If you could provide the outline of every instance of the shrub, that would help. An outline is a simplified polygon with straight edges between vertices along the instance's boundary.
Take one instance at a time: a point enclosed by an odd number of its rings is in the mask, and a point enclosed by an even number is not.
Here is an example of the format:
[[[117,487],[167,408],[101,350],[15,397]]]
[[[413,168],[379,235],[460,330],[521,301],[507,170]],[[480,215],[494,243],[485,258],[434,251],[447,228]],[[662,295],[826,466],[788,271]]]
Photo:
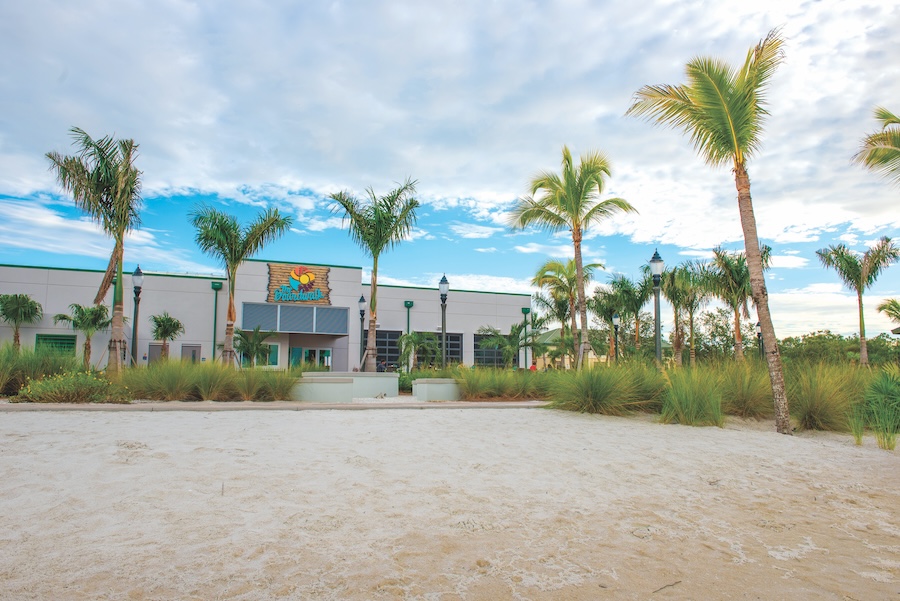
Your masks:
[[[235,382],[238,398],[244,401],[270,401],[274,400],[274,396],[263,370],[251,368],[241,370],[238,374]]]
[[[234,368],[218,363],[202,363],[193,367],[191,375],[194,387],[194,393],[199,400],[226,401],[236,400],[237,396],[236,382],[238,375]]]
[[[874,433],[879,447],[888,450],[894,450],[896,443],[896,437],[900,428],[900,369],[896,366],[891,366],[880,371],[872,380],[865,394],[866,411],[868,422]]]
[[[292,390],[296,382],[296,376],[289,371],[281,370],[263,370],[261,373],[265,382],[265,386],[271,394],[271,398],[255,399],[253,400],[290,400]]]
[[[662,407],[662,400],[667,382],[663,373],[652,362],[638,361],[630,361],[621,368],[634,385],[635,401],[642,401],[637,407],[643,410],[653,412],[660,412]]]
[[[467,369],[448,370],[437,375],[433,374],[429,377],[453,377],[459,383],[461,398],[466,400],[485,399],[509,399],[538,398],[542,397],[540,381],[545,378],[547,374],[533,373],[528,370],[511,370],[491,368]]]
[[[74,355],[48,348],[36,349],[23,347],[17,353],[10,342],[0,346],[0,396],[14,396],[26,382],[39,380],[46,377],[64,373],[77,371],[81,364]]]
[[[126,388],[112,383],[108,380],[93,373],[84,371],[59,374],[36,380],[30,381],[20,389],[16,401],[43,403],[75,403],[128,402]]]
[[[724,426],[724,414],[722,408],[721,377],[715,369],[681,369],[666,373],[668,385],[663,395],[661,421],[665,423],[676,423],[699,426],[705,425]]]
[[[132,368],[123,372],[122,380],[131,390],[135,398],[143,398],[151,400],[174,401],[178,400],[189,401],[195,401],[199,398],[197,394],[193,375],[196,369],[195,365],[178,359],[158,360],[145,368]]]

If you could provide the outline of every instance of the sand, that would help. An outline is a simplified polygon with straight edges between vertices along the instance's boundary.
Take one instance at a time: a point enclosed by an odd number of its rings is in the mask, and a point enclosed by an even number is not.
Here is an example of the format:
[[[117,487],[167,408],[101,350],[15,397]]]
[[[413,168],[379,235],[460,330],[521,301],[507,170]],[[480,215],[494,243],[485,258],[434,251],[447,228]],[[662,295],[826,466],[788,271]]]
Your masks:
[[[253,600],[284,599],[558,600],[781,599],[900,600],[900,453],[879,450],[870,436],[857,448],[849,435],[817,434],[788,437],[776,434],[771,424],[735,423],[723,429],[660,425],[647,418],[610,418],[528,408],[443,410],[155,412],[0,412],[0,599]]]

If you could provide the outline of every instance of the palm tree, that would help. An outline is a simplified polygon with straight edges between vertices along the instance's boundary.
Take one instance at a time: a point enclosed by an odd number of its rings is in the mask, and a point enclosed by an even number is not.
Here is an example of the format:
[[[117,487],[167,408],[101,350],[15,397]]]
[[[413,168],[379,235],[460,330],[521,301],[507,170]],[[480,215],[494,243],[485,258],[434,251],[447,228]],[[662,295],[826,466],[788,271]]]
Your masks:
[[[877,310],[885,314],[888,318],[897,323],[900,323],[900,302],[896,299],[887,299],[877,306]]]
[[[419,353],[423,354],[426,362],[432,362],[437,356],[440,351],[440,344],[436,334],[429,332],[410,332],[400,336],[397,341],[399,353],[399,363],[403,365],[409,366],[411,372],[417,368],[418,359]]]
[[[861,150],[854,157],[854,161],[873,171],[880,172],[894,182],[900,184],[900,118],[883,107],[876,107],[875,112],[875,118],[881,122],[882,130],[867,136],[863,139]]]
[[[742,316],[748,320],[750,316],[748,303],[752,297],[750,269],[743,253],[730,253],[720,247],[713,249],[713,261],[706,267],[706,282],[712,294],[724,302],[733,312],[734,322],[735,359],[742,362],[744,358],[740,321]],[[769,268],[771,258],[771,248],[764,245],[760,252],[764,270]]]
[[[733,170],[753,296],[761,325],[774,401],[777,432],[790,435],[791,429],[783,369],[769,306],[747,168],[748,159],[759,149],[764,119],[768,114],[765,97],[773,73],[783,60],[783,41],[779,30],[775,29],[750,51],[740,69],[734,69],[722,60],[706,57],[693,58],[686,66],[687,84],[646,86],[639,90],[627,114],[646,117],[659,123],[680,129],[689,135],[695,148],[709,165],[716,167],[730,164]]]
[[[612,288],[616,290],[622,303],[623,320],[627,315],[633,317],[635,321],[635,350],[639,352],[641,347],[640,334],[640,313],[643,307],[649,300],[652,294],[652,280],[648,274],[638,281],[632,280],[626,276],[620,274],[613,277],[609,283]]]
[[[251,367],[255,367],[257,361],[268,361],[270,350],[270,345],[265,341],[275,333],[273,332],[264,332],[260,331],[260,326],[256,326],[252,331],[241,330],[240,328],[236,328],[235,332],[234,349],[240,356],[249,360]]]
[[[152,335],[154,340],[162,340],[161,359],[165,360],[169,357],[168,348],[168,341],[172,340],[185,333],[185,328],[181,321],[165,312],[159,315],[152,315],[150,318],[152,325]]]
[[[510,368],[522,349],[531,346],[535,336],[533,330],[524,337],[524,323],[515,323],[510,328],[509,334],[503,334],[499,329],[489,326],[482,326],[476,331],[477,335],[483,336],[479,343],[480,348],[499,349],[506,368]]]
[[[843,244],[833,245],[817,251],[817,255],[824,266],[835,269],[843,283],[857,294],[860,332],[860,365],[867,365],[868,361],[863,308],[863,292],[874,284],[881,272],[900,258],[900,248],[887,237],[882,237],[877,243],[860,256]]]
[[[607,365],[611,365],[615,360],[615,346],[613,316],[623,311],[623,301],[621,296],[615,288],[610,287],[609,289],[598,288],[588,302],[590,310],[599,318],[602,323],[608,327],[608,342]]]
[[[569,349],[572,336],[567,336],[567,322],[571,315],[574,323],[574,305],[571,305],[568,296],[560,295],[551,290],[548,294],[537,293],[533,295],[533,304],[537,310],[545,311],[545,318],[549,321],[554,321],[560,323],[559,340],[557,347],[559,357],[563,359],[563,367],[565,367],[565,357],[569,357],[574,362],[575,353],[569,354]]]
[[[86,372],[90,370],[92,349],[91,343],[93,335],[110,327],[112,321],[109,315],[108,307],[102,304],[86,306],[78,304],[68,305],[72,314],[56,314],[53,319],[55,324],[62,322],[71,324],[73,330],[82,332],[86,338],[83,347],[83,366]]]
[[[109,346],[108,374],[115,375],[123,367],[126,350],[123,304],[123,268],[124,236],[140,224],[139,212],[141,204],[141,172],[134,166],[138,147],[132,139],[115,140],[111,135],[95,140],[80,128],[74,127],[70,131],[78,152],[73,156],[64,156],[52,151],[46,154],[62,188],[73,195],[75,204],[103,229],[114,241],[114,247],[106,271],[94,300],[95,305],[101,304],[114,280],[112,329]]]
[[[562,153],[562,174],[543,172],[533,178],[530,184],[530,196],[522,197],[512,211],[509,222],[511,227],[521,229],[534,225],[552,232],[567,230],[571,232],[576,270],[576,289],[581,328],[577,367],[582,367],[585,351],[591,350],[587,330],[587,312],[584,269],[582,259],[582,242],[584,233],[592,224],[601,222],[621,212],[638,212],[626,200],[619,198],[599,200],[604,192],[607,177],[611,174],[610,160],[603,154],[594,150],[581,156],[579,165],[575,166],[569,149],[564,145]]]
[[[234,300],[237,271],[241,264],[271,242],[283,235],[293,222],[292,217],[282,215],[276,208],[271,208],[257,215],[255,220],[243,227],[239,225],[235,217],[207,206],[200,206],[191,213],[192,223],[196,230],[195,240],[202,251],[220,260],[226,270],[228,281],[228,308],[222,358],[224,364],[233,365],[235,360],[234,347],[234,326],[236,319],[236,313]]]
[[[576,318],[579,308],[577,265],[575,260],[571,259],[565,262],[551,259],[541,266],[532,281],[532,285],[547,289],[552,297],[566,298],[568,305],[568,312],[571,322],[571,330],[573,337],[577,331]],[[591,263],[582,266],[583,283],[585,287],[592,281],[595,269],[604,269],[603,263]]]
[[[662,294],[669,302],[673,309],[673,321],[672,348],[676,366],[680,367],[683,362],[682,354],[683,346],[682,312],[685,301],[685,292],[680,274],[684,266],[675,266],[664,271],[661,276],[660,286]]]
[[[363,371],[375,372],[376,368],[377,279],[379,258],[383,252],[392,248],[408,236],[416,221],[416,209],[421,205],[414,197],[417,182],[408,178],[402,185],[383,196],[377,196],[371,187],[366,190],[368,196],[365,200],[359,199],[344,191],[329,195],[334,203],[333,212],[342,213],[345,220],[349,220],[349,230],[351,238],[373,259],[370,290],[368,335],[364,357]]]
[[[0,297],[0,319],[12,325],[14,330],[13,345],[15,351],[18,352],[20,348],[20,326],[24,324],[35,324],[41,321],[43,316],[42,307],[38,302],[32,299],[26,294],[2,294]]]
[[[682,306],[687,315],[689,331],[690,364],[693,368],[696,364],[695,317],[707,302],[711,296],[703,266],[692,261],[683,264],[676,276],[679,280],[679,286],[682,291]]]

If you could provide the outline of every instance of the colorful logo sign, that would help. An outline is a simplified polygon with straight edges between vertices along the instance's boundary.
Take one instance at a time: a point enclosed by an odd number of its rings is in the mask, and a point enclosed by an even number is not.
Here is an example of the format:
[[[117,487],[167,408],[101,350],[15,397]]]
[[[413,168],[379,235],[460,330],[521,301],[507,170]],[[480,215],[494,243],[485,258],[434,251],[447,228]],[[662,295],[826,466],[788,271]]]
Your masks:
[[[293,303],[330,304],[328,280],[329,268],[269,263],[269,293],[268,302]]]

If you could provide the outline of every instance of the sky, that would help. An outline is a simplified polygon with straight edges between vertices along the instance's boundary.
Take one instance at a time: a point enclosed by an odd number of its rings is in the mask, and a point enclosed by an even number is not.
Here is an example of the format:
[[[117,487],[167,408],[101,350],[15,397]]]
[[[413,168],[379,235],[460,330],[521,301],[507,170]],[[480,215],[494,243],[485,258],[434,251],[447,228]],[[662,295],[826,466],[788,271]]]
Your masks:
[[[306,2],[31,0],[0,5],[0,264],[105,269],[113,243],[79,212],[55,180],[45,153],[74,153],[68,129],[76,125],[96,138],[108,135],[137,141],[142,182],[141,226],[125,240],[125,271],[222,274],[222,266],[197,248],[188,215],[200,205],[215,206],[246,222],[269,206],[294,217],[291,231],[255,258],[362,267],[367,281],[372,261],[350,238],[328,195],[337,192],[386,194],[409,177],[417,181],[418,219],[411,236],[379,259],[379,283],[434,287],[444,273],[454,289],[529,293],[535,272],[547,259],[572,257],[570,235],[508,228],[509,212],[539,172],[559,171],[563,144],[577,156],[593,150],[605,152],[614,168],[602,196],[626,198],[639,213],[615,217],[587,230],[583,260],[602,263],[598,284],[619,273],[635,278],[657,248],[667,265],[711,257],[711,248],[744,249],[731,170],[706,166],[682,133],[624,115],[642,85],[683,83],[685,63],[697,56],[716,56],[736,66],[771,29],[780,27],[786,42],[784,63],[772,77],[765,133],[748,166],[760,240],[773,248],[773,265],[766,278],[778,337],[828,330],[848,335],[858,332],[856,295],[818,261],[815,250],[842,243],[861,253],[881,236],[900,236],[900,188],[851,162],[864,136],[877,130],[876,105],[900,112],[900,1],[777,0],[649,0],[640,4],[606,1]],[[868,337],[896,326],[874,309],[883,298],[900,297],[900,264],[888,268],[864,297]]]

